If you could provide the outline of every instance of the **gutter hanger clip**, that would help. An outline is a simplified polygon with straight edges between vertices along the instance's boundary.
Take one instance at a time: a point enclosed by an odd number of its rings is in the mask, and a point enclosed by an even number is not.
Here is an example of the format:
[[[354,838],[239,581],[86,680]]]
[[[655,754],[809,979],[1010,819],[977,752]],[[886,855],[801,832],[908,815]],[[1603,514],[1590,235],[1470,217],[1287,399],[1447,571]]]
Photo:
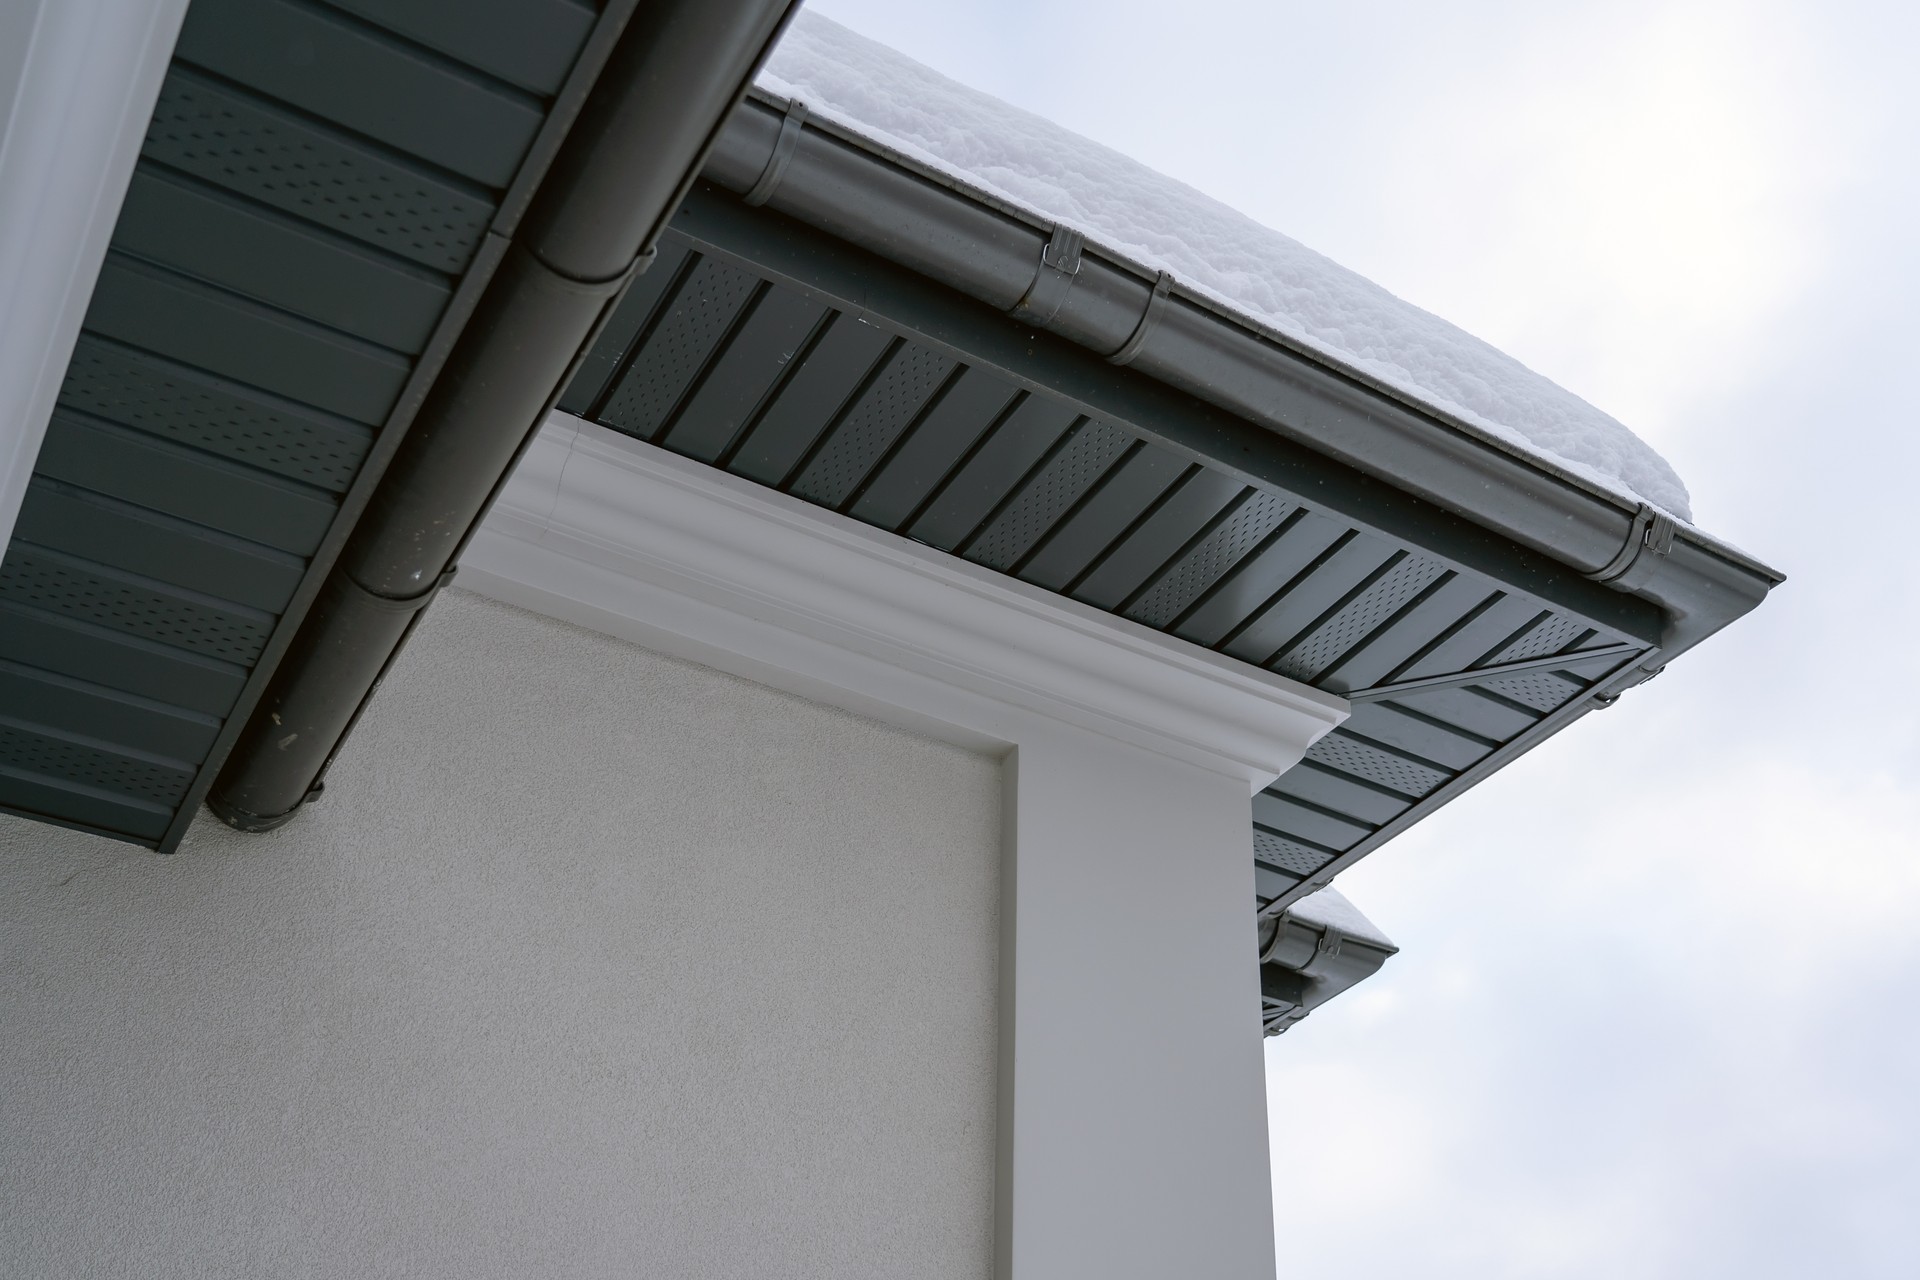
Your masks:
[[[1163,314],[1173,282],[1171,274],[1163,269],[1157,275],[1140,318],[1131,334],[1121,347],[1105,358],[1116,366],[1125,366],[1131,363],[1141,352]]]
[[[776,140],[765,167],[753,186],[742,198],[748,206],[762,206],[770,200],[781,182],[799,143],[809,113],[803,102],[795,99],[790,102],[782,121]]]
[[[1330,926],[1324,926],[1316,943],[1313,955],[1307,964],[1300,967],[1297,972],[1317,981],[1330,977],[1327,966],[1340,955],[1345,936]]]
[[[1009,313],[1017,318],[1030,321],[1043,327],[1049,325],[1063,306],[1081,266],[1084,241],[1082,233],[1063,224],[1057,224],[1041,254],[1041,259],[1034,278],[1027,291]]]
[[[1643,501],[1634,516],[1626,538],[1619,552],[1603,567],[1584,576],[1603,584],[1617,581],[1626,575],[1638,562],[1643,552],[1648,551],[1663,557],[1670,554],[1677,527],[1673,517]]]

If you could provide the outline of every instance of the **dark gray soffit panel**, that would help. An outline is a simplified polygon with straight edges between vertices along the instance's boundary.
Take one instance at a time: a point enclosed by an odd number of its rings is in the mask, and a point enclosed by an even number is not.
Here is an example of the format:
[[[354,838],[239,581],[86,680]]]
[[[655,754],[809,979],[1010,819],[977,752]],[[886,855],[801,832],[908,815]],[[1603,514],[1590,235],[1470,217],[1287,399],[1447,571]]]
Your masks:
[[[591,6],[574,0],[487,0],[457,7],[404,0],[195,0],[188,14],[0,576],[0,808],[164,849],[177,841],[224,751],[232,720],[250,706],[465,319],[632,5]]]
[[[561,406],[664,447],[1237,658],[1359,700],[1353,718],[1254,803],[1254,852],[1263,902],[1292,897],[1485,776],[1488,761],[1511,759],[1587,708],[1607,677],[1651,652],[1664,620],[1654,607],[1278,438],[783,218],[706,187],[692,195],[652,265],[586,358]]]

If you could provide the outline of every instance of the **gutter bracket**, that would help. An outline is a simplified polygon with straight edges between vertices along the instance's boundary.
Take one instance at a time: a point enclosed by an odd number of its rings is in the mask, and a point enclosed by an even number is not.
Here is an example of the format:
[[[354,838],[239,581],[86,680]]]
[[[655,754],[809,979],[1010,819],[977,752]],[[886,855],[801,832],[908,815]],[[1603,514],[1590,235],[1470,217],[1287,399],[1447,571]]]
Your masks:
[[[1670,554],[1677,526],[1673,517],[1643,501],[1635,514],[1622,547],[1606,565],[1585,575],[1588,579],[1604,584],[1613,583],[1624,577],[1635,567],[1643,553],[1648,552],[1664,557]]]
[[[1024,295],[1008,313],[1013,316],[1043,326],[1049,325],[1063,306],[1081,266],[1085,239],[1080,232],[1063,224],[1057,224],[1043,251],[1034,279]]]
[[[1325,966],[1340,955],[1344,938],[1338,931],[1327,926],[1322,932],[1315,946],[1314,954],[1307,964],[1299,968],[1298,972],[1317,982],[1328,977]]]
[[[1650,681],[1660,675],[1665,669],[1664,662],[1656,666],[1641,665],[1608,683],[1606,687],[1592,693],[1589,700],[1596,710],[1604,710],[1614,705],[1627,690]],[[1656,655],[1659,650],[1649,651]]]
[[[1106,357],[1108,362],[1118,366],[1127,366],[1140,354],[1160,319],[1173,283],[1171,274],[1163,269],[1157,275],[1140,318],[1127,340],[1117,349]]]
[[[743,198],[745,204],[756,207],[764,205],[771,199],[782,180],[801,139],[803,129],[808,116],[808,110],[804,103],[796,99],[790,102],[781,123],[777,138],[764,168],[753,186]]]

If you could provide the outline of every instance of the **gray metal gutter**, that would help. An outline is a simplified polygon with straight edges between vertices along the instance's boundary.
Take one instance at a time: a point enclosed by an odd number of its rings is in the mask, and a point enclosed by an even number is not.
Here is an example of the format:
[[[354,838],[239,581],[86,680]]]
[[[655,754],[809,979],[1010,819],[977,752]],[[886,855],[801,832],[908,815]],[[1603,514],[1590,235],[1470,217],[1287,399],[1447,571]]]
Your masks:
[[[291,643],[207,797],[221,819],[243,830],[267,830],[284,822],[318,791],[327,767],[547,411],[625,284],[648,263],[654,243],[795,6],[794,0],[680,0],[643,6],[631,20],[464,330],[348,538],[313,608]]]
[[[1658,649],[1608,682],[1605,698],[1648,678],[1674,657],[1756,606],[1784,576],[1719,539],[1499,444],[1426,406],[1183,291],[1164,276],[1080,242],[1078,235],[957,185],[951,178],[758,92],[734,111],[705,167],[705,179],[1026,321],[1444,508],[1606,584],[1657,604],[1668,619]]]
[[[1398,949],[1382,936],[1363,936],[1335,921],[1344,911],[1317,910],[1310,898],[1279,914],[1261,913],[1258,937],[1264,1035],[1280,1035],[1321,1005],[1375,974]],[[1341,899],[1345,911],[1355,910]]]

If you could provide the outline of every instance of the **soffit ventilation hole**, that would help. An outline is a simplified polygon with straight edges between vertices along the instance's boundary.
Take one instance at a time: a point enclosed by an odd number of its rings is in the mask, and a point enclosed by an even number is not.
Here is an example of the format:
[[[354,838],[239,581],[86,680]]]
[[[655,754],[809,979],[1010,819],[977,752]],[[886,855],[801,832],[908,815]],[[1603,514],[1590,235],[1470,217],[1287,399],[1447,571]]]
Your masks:
[[[1346,654],[1349,650],[1444,572],[1443,566],[1419,556],[1408,555],[1301,644],[1272,663],[1275,670],[1294,679],[1308,680]]]
[[[1337,733],[1330,733],[1318,740],[1306,753],[1304,758],[1415,798],[1424,796],[1446,781],[1450,775],[1440,770],[1421,765]]]
[[[1489,664],[1520,661],[1555,653],[1588,629],[1583,623],[1561,615],[1553,615],[1488,660]]]
[[[0,723],[0,765],[165,804],[177,803],[192,779],[189,773],[24,729]]]
[[[1211,532],[1130,610],[1128,614],[1146,625],[1160,627],[1170,622],[1197,596],[1240,562],[1244,555],[1268,536],[1293,509],[1293,504],[1273,494],[1258,491],[1229,518]]]
[[[921,346],[903,345],[832,434],[794,489],[795,494],[834,507],[862,480],[953,369],[953,360]]]
[[[966,553],[970,558],[998,569],[1008,568],[1100,479],[1134,441],[1132,436],[1104,422],[1089,420],[1049,462],[1044,470]]]
[[[754,276],[708,257],[697,264],[616,389],[602,413],[601,420],[622,431],[650,440],[659,430],[758,282]]]
[[[16,547],[0,567],[0,598],[180,647],[200,654],[250,664],[264,647],[271,626],[251,618],[222,614],[205,607],[135,586],[100,578]]]
[[[224,92],[171,77],[163,87],[142,153],[157,161],[378,246],[426,266],[453,274],[463,271],[484,234],[494,206],[484,198],[436,188],[410,175],[405,167],[317,129],[285,121]]]
[[[1542,712],[1552,711],[1578,694],[1582,688],[1545,672],[1539,672],[1500,678],[1482,682],[1480,687],[1500,696]]]
[[[1253,845],[1256,859],[1303,878],[1312,875],[1333,860],[1335,855],[1300,844],[1263,829],[1255,828],[1253,834]]]
[[[121,424],[335,492],[345,491],[357,473],[369,439],[352,432],[331,430],[147,364],[129,353],[83,340],[76,348],[61,394],[61,403]]]

